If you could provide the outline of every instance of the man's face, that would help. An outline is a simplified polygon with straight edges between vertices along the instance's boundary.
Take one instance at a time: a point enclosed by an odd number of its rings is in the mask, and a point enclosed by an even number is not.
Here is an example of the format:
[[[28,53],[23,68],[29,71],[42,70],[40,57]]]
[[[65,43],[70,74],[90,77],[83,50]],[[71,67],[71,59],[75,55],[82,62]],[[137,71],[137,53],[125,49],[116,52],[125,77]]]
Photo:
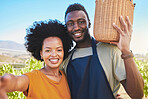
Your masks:
[[[89,35],[88,31],[89,25],[88,19],[85,13],[83,12],[85,11],[73,11],[71,12],[66,15],[66,19],[65,19],[68,32],[70,36],[71,37],[72,37],[75,42],[81,42],[85,40],[88,36]]]

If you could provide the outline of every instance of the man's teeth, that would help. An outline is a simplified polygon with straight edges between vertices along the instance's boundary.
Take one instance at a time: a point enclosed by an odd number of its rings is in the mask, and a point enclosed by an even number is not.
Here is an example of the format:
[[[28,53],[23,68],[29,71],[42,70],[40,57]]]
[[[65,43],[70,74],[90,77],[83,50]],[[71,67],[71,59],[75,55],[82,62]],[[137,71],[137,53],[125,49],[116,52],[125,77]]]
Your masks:
[[[82,34],[80,33],[77,33],[73,35],[78,36]]]

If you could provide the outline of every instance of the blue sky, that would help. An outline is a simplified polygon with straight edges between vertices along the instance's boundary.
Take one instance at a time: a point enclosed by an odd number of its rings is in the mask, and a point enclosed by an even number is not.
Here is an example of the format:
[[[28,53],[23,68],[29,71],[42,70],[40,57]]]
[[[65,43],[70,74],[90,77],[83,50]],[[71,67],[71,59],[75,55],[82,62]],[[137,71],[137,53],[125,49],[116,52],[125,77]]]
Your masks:
[[[24,38],[26,34],[26,28],[30,26],[34,21],[38,21],[52,19],[57,19],[63,22],[64,22],[64,16],[66,9],[67,8],[69,4],[76,3],[81,3],[86,9],[89,15],[92,25],[90,31],[92,34],[94,20],[95,4],[95,0],[0,0],[0,40],[11,40],[20,43],[24,44]],[[146,30],[148,27],[148,8],[147,3],[148,5],[148,0],[135,0],[133,1],[137,4],[136,5],[134,14],[133,33],[131,44],[131,49],[135,54],[137,53],[144,54],[148,53],[148,31]]]

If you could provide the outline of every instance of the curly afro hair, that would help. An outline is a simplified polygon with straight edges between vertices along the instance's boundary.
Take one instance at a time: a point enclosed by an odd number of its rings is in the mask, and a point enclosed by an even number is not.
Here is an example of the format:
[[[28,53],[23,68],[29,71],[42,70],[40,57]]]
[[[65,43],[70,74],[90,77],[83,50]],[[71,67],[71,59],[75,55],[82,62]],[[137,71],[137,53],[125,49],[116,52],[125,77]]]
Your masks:
[[[84,11],[88,19],[89,22],[90,20],[88,14],[86,10],[83,5],[82,5],[78,3],[74,3],[74,4],[69,5],[65,13],[65,21],[66,19],[66,15],[71,12],[73,11],[77,11],[81,10]]]
[[[42,21],[36,22],[36,20],[33,24],[33,25],[26,29],[26,33],[27,31],[25,38],[25,44],[24,44],[26,48],[31,54],[35,59],[43,61],[41,58],[40,53],[40,52],[42,49],[42,47],[44,39],[48,38],[49,37],[58,37],[62,40],[64,51],[64,59],[68,56],[69,52],[69,51],[73,45],[71,38],[70,38],[66,32],[66,28],[60,21],[56,20],[51,20],[47,21]]]

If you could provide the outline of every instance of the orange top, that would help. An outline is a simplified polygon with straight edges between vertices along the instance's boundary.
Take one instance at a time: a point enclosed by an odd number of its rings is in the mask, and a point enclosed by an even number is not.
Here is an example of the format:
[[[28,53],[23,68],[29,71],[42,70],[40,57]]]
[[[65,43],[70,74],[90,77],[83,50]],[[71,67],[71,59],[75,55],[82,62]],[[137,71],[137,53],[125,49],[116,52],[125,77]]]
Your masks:
[[[38,70],[32,70],[34,71],[24,74],[28,76],[30,81],[29,85],[28,94],[26,97],[28,98],[26,99],[71,99],[69,87],[67,81],[65,74],[61,71],[60,72],[62,73],[62,77],[60,81],[61,82],[57,82],[50,79],[44,74]],[[25,95],[25,92],[24,93]]]

